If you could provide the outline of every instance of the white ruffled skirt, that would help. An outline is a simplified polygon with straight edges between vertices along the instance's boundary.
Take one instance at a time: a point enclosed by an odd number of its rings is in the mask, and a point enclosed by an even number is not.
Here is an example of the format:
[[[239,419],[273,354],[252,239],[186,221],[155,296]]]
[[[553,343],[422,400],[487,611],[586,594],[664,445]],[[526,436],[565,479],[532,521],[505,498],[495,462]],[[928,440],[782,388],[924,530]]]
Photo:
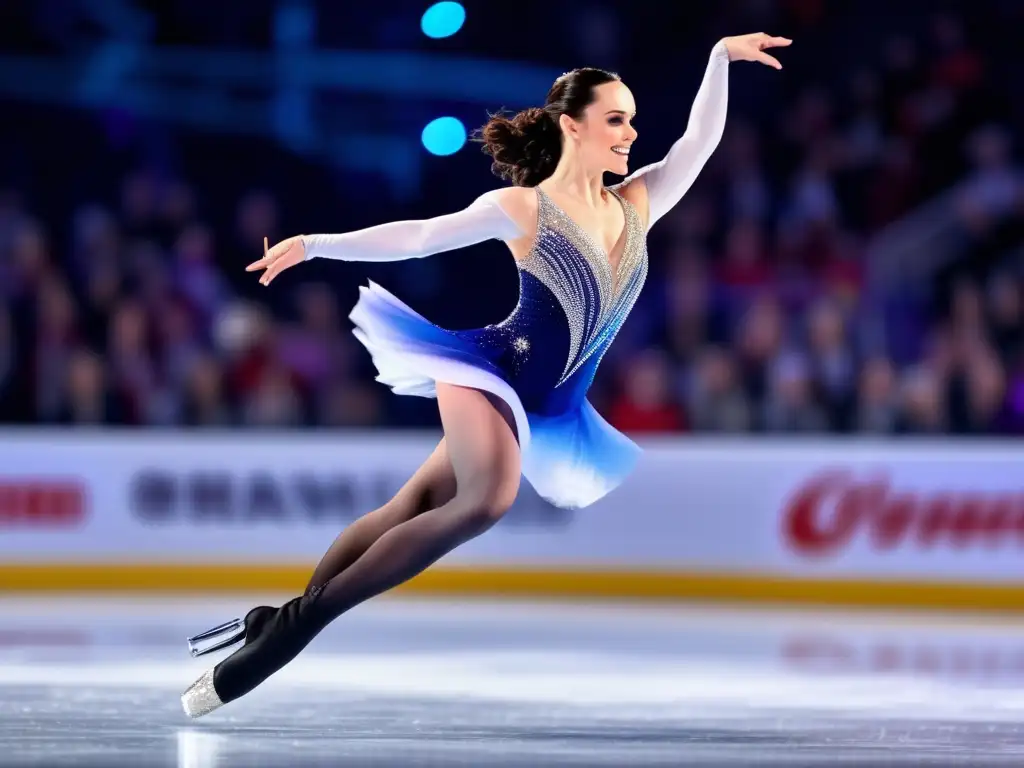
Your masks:
[[[514,415],[522,457],[522,473],[542,498],[561,508],[580,508],[594,503],[619,485],[632,472],[641,451],[635,443],[606,422],[586,399],[580,406],[555,416],[528,413],[519,396],[500,369],[470,341],[427,320],[380,286],[373,283],[360,288],[360,297],[349,318],[355,323],[354,335],[368,350],[378,372],[376,380],[389,386],[397,394],[436,398],[436,381],[473,388],[492,394],[507,403]]]

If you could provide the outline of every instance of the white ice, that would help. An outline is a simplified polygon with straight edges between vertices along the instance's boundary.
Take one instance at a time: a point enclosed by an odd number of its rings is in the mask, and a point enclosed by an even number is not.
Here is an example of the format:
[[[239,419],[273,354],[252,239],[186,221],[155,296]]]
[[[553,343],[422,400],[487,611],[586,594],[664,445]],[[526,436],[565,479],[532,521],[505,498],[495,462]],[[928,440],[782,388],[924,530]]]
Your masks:
[[[321,764],[371,765],[592,765],[749,764],[810,765],[847,760],[890,765],[1018,762],[1024,755],[1024,623],[976,616],[876,615],[664,606],[580,606],[501,603],[378,600],[359,607],[333,624],[301,656],[251,694],[196,722],[184,717],[178,701],[181,690],[225,653],[193,660],[186,651],[186,636],[243,613],[258,601],[250,597],[209,599],[56,598],[44,595],[0,601],[0,765],[39,761],[56,764],[217,766]]]

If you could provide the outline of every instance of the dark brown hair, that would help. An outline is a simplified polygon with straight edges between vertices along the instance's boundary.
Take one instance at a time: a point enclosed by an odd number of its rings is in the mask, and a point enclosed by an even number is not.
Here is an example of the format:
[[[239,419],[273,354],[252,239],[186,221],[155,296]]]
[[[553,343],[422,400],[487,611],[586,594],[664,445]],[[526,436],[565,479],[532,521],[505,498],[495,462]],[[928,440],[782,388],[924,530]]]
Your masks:
[[[483,144],[482,150],[493,158],[491,169],[494,174],[511,182],[517,186],[535,186],[552,174],[558,163],[562,148],[562,137],[558,119],[563,113],[579,121],[585,109],[594,101],[594,90],[597,86],[620,79],[617,74],[594,68],[580,68],[564,74],[556,80],[549,91],[543,107],[528,108],[510,117],[499,114],[491,116],[474,138]]]

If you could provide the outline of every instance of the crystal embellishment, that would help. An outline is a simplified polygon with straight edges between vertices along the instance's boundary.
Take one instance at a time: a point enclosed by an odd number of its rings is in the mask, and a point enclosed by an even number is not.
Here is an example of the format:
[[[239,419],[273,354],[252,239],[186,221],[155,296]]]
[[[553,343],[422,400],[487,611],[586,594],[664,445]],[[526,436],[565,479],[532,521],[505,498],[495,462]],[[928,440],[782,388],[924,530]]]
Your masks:
[[[548,196],[538,186],[538,231],[532,250],[519,264],[520,269],[530,273],[547,286],[559,303],[567,319],[569,330],[569,347],[565,366],[557,385],[562,384],[596,353],[602,356],[620,329],[635,302],[646,279],[648,264],[643,225],[634,206],[613,190],[608,190],[622,203],[625,219],[623,252],[614,270],[604,249]]]
[[[184,711],[191,719],[199,718],[217,709],[223,705],[213,685],[213,671],[211,668],[198,679],[183,693],[181,700]]]

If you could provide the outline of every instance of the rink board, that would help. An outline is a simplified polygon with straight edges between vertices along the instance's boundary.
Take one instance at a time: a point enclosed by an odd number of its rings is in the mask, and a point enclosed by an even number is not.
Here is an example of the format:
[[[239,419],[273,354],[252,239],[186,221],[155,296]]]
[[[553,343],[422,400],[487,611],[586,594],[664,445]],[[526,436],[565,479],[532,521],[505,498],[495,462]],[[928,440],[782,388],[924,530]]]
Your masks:
[[[775,574],[731,574],[590,570],[541,570],[524,567],[503,569],[436,566],[398,589],[406,595],[555,600],[706,601],[725,603],[776,604],[855,608],[899,608],[947,611],[1024,613],[1024,585],[819,579],[781,577]],[[56,563],[52,564],[0,566],[0,591],[68,593],[73,592],[208,594],[279,592],[298,595],[304,588],[312,570],[310,566],[247,566]]]
[[[526,483],[515,506],[495,528],[453,553],[406,587],[406,591],[492,595],[777,601],[843,605],[1019,610],[1024,600],[1024,449],[1013,444],[789,441],[676,441],[649,441],[637,470],[623,486],[590,508],[571,511],[556,509],[539,498]],[[312,567],[339,531],[361,514],[386,502],[433,449],[436,440],[419,434],[374,433],[341,435],[9,432],[0,441],[0,589],[49,590],[292,591],[304,585]]]

